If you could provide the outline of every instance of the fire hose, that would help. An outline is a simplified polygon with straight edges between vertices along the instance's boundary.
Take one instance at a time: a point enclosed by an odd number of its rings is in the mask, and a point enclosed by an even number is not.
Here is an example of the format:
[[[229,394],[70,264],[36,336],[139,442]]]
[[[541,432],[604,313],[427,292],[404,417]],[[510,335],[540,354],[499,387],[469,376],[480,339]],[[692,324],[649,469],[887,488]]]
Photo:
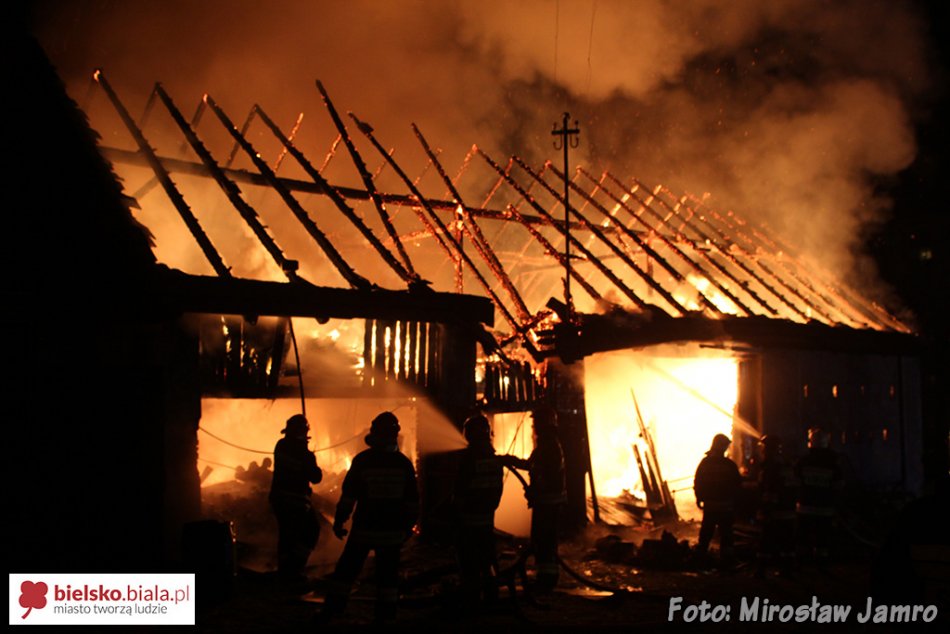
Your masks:
[[[558,553],[557,560],[559,565],[567,574],[581,584],[596,590],[604,592],[609,592],[615,595],[630,595],[634,593],[624,588],[612,586],[589,579],[575,570]],[[528,498],[528,491],[529,485],[522,475],[513,467],[506,465],[505,466],[520,482],[524,490],[526,499]],[[526,551],[512,567],[522,565],[530,551]]]

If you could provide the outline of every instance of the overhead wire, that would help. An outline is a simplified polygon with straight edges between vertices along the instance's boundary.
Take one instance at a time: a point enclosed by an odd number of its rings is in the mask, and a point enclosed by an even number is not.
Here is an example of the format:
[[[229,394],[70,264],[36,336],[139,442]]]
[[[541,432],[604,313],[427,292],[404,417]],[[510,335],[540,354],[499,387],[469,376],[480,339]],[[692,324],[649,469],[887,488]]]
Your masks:
[[[559,36],[559,16],[560,2],[557,0],[555,4],[555,22],[554,45],[554,83],[557,84],[558,78],[558,52],[559,44],[558,40]]]
[[[217,462],[202,458],[198,458],[199,461],[207,463],[212,465],[229,469],[236,471],[237,467]]]
[[[273,455],[273,451],[267,451],[249,448],[231,442],[209,431],[203,427],[199,426],[199,430],[221,442],[229,446],[248,452],[266,455]],[[340,442],[324,447],[315,449],[314,452],[322,452],[337,448],[350,442],[364,435],[366,430],[361,430],[360,432]]]
[[[592,4],[591,18],[589,34],[589,41],[587,59],[587,75],[586,96],[588,101],[590,101],[590,89],[592,77],[592,62],[591,64],[593,38],[595,18],[597,10],[598,0],[594,0]]]

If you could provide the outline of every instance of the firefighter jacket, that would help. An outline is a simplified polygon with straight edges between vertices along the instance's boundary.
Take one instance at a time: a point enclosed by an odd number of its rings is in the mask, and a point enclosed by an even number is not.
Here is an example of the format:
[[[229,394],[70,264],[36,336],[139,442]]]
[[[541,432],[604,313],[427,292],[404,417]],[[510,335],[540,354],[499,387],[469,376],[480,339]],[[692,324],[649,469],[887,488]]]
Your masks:
[[[314,453],[310,451],[305,440],[295,438],[285,437],[278,441],[274,450],[274,471],[271,485],[270,498],[271,502],[275,504],[285,503],[310,505],[311,493],[310,483],[319,483],[322,479],[322,472],[317,465]]]
[[[789,520],[794,519],[797,499],[796,480],[793,467],[781,458],[767,458],[761,463],[758,475],[758,480],[760,499],[759,514],[762,519],[783,520]]]
[[[564,460],[561,445],[554,435],[542,437],[538,437],[536,446],[528,460],[530,483],[528,494],[529,503],[533,506],[552,505],[562,504],[566,502],[566,493]]]
[[[742,485],[741,478],[736,464],[731,460],[721,455],[714,455],[708,452],[698,466],[694,479],[694,489],[697,500],[705,511],[727,512],[733,510]]]
[[[343,481],[341,498],[337,506],[334,525],[342,526],[353,512],[353,521],[350,539],[375,545],[399,545],[408,537],[417,519],[419,502],[415,470],[411,461],[394,447],[373,447],[362,452],[354,458],[351,467]]]
[[[501,458],[497,455],[489,442],[471,443],[466,449],[462,450],[454,494],[455,509],[460,524],[464,526],[494,526],[494,514],[499,504],[503,490],[503,466]]]
[[[813,447],[799,461],[796,467],[796,475],[800,483],[798,506],[798,513],[806,515],[834,516],[834,511],[836,491],[841,481],[841,471],[836,453],[830,449]]]

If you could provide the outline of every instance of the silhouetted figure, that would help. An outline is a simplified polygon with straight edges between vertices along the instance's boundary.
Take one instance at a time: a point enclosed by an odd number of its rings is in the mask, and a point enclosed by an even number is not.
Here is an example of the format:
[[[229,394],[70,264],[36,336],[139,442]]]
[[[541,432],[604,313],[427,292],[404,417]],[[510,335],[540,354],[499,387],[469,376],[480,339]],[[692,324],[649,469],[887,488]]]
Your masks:
[[[757,516],[762,530],[758,558],[757,574],[762,577],[770,566],[777,565],[781,573],[787,574],[791,571],[795,553],[796,489],[796,480],[793,467],[784,459],[782,442],[777,436],[764,436],[760,442],[762,456],[759,462],[758,476],[759,502]]]
[[[492,445],[490,424],[486,416],[478,414],[466,420],[463,427],[463,433],[469,445],[462,452],[454,492],[454,501],[457,520],[457,546],[461,580],[462,607],[469,612],[477,608],[482,598],[487,602],[495,601],[498,592],[496,575],[497,561],[494,528],[494,515],[503,493],[503,466]]]
[[[301,582],[306,580],[304,573],[306,564],[319,536],[319,522],[311,500],[312,493],[310,484],[320,482],[323,474],[317,465],[315,455],[308,448],[309,423],[304,415],[298,414],[289,418],[282,433],[284,437],[277,442],[274,451],[274,470],[269,498],[278,523],[278,574],[282,579],[292,582]]]
[[[345,609],[352,586],[358,577],[371,550],[375,552],[377,595],[375,615],[377,621],[395,620],[398,594],[398,572],[401,546],[411,534],[417,518],[419,503],[415,470],[411,461],[399,451],[397,443],[400,427],[396,415],[385,411],[374,419],[365,441],[369,448],[355,457],[342,485],[341,497],[337,506],[333,528],[335,535],[341,539],[350,534],[333,574],[321,617],[324,620],[340,614]],[[353,513],[352,529],[348,532],[345,525]]]
[[[731,443],[730,439],[722,434],[718,434],[712,439],[711,447],[699,464],[694,479],[694,489],[698,506],[704,511],[697,548],[699,553],[706,554],[717,527],[719,531],[720,557],[722,561],[727,562],[733,558],[733,527],[736,503],[741,487],[741,478],[737,465],[724,455]]]
[[[830,545],[836,506],[836,497],[841,484],[842,476],[837,454],[830,447],[830,434],[819,428],[810,428],[808,434],[808,451],[796,464],[795,471],[800,485],[797,509],[799,531],[803,553],[807,557],[814,556],[818,563],[826,563],[830,557]]]
[[[532,510],[531,533],[531,546],[537,568],[537,589],[543,592],[554,590],[558,579],[558,520],[561,507],[566,503],[566,493],[563,452],[557,434],[557,419],[555,409],[542,405],[532,412],[534,441],[534,449],[527,460],[508,455],[502,457],[504,464],[529,471],[528,503]]]
[[[259,486],[263,486],[272,480],[272,474],[271,467],[274,461],[269,457],[265,457],[259,466],[256,462],[252,462],[247,471],[246,476],[249,482]]]
[[[273,463],[270,457],[265,457],[260,465],[256,461],[252,461],[246,469],[242,467],[236,468],[236,479],[253,485],[257,487],[264,487],[271,483],[273,474],[270,469]]]

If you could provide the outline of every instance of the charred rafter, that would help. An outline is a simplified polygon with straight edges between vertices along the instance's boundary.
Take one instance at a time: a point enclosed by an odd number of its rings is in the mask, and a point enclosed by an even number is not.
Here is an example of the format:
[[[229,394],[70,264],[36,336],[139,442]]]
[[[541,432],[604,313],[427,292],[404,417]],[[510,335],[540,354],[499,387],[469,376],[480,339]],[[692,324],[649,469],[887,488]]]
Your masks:
[[[204,99],[226,129],[245,152],[268,183],[278,194],[311,237],[316,241],[330,261],[345,280],[354,288],[367,288],[371,285],[368,280],[358,274],[340,254],[326,235],[317,225],[291,192],[281,184],[276,175],[246,138],[236,127],[211,97],[206,95]]]
[[[607,209],[594,198],[594,194],[602,188],[600,182],[594,181],[595,186],[591,193],[586,193],[572,181],[572,188],[584,197],[624,235],[661,264],[679,282],[689,281],[681,274],[649,244],[649,239],[645,239],[631,230],[625,225],[617,221],[615,214],[610,213]],[[755,314],[748,306],[717,279],[716,275],[711,275],[696,261],[691,258],[676,244],[661,233],[654,231],[648,226],[652,236],[677,256],[704,279],[720,292],[742,312],[747,316]],[[603,189],[607,197],[615,201],[615,211],[626,207],[626,202]],[[697,293],[707,297],[696,284],[691,282]],[[593,180],[583,169],[578,168],[578,173],[582,174]],[[631,215],[639,220],[637,216],[631,211]],[[555,169],[555,175],[559,174]]]
[[[322,97],[328,112],[338,130],[343,142],[346,146],[365,186],[370,198],[373,202],[388,233],[396,247],[406,267],[411,274],[415,274],[411,260],[399,236],[385,207],[385,203],[376,188],[374,182],[374,177],[369,172],[364,161],[355,146],[344,123],[335,108],[327,92],[321,82],[317,80],[316,85]],[[386,152],[382,153],[388,158],[392,158]]]
[[[422,173],[434,167],[446,192],[434,197],[422,192],[422,174],[413,180],[390,150],[380,145],[370,125],[353,117],[356,127],[383,158],[376,175],[372,174],[324,87],[317,84],[338,134],[323,164],[317,169],[291,139],[256,105],[240,129],[211,101],[209,105],[235,139],[231,155],[224,165],[217,164],[194,131],[204,102],[189,125],[159,85],[141,117],[143,125],[157,103],[163,103],[200,162],[158,156],[115,97],[113,104],[135,139],[137,152],[104,147],[103,153],[112,160],[151,167],[154,175],[141,193],[161,183],[210,260],[216,253],[170,178],[175,173],[209,176],[216,181],[268,252],[292,280],[297,278],[293,260],[287,260],[252,208],[242,197],[236,183],[253,184],[279,195],[299,219],[308,217],[295,196],[310,193],[329,199],[396,275],[413,289],[427,285],[409,259],[404,241],[421,233],[413,227],[396,227],[391,209],[411,209],[425,235],[431,236],[456,266],[456,283],[464,267],[474,276],[514,334],[501,340],[504,345],[519,339],[529,349],[538,340],[539,329],[548,327],[550,311],[538,305],[556,293],[546,286],[559,269],[578,282],[595,305],[615,316],[627,313],[636,324],[631,333],[654,319],[650,331],[681,319],[693,324],[726,320],[732,332],[744,318],[759,323],[782,321],[861,329],[908,332],[906,326],[793,251],[764,225],[752,223],[733,213],[704,208],[704,201],[676,196],[660,187],[652,189],[635,179],[624,182],[607,171],[598,179],[580,167],[572,180],[546,162],[538,170],[513,157],[504,168],[473,145],[453,180],[430,143],[413,127],[428,160]],[[346,146],[364,188],[336,186],[322,175],[340,143]],[[264,163],[248,140],[253,121],[262,121],[279,142],[280,154],[272,164]],[[318,242],[345,279],[358,289],[373,282],[356,276],[349,264],[334,248],[335,234],[323,233]],[[389,240],[384,243],[354,206],[358,201],[372,201]],[[379,170],[391,169],[409,189],[408,195],[382,191],[376,185]],[[273,166],[289,153],[306,173],[307,180],[278,177]],[[575,263],[591,265],[584,275],[568,264],[553,235],[569,242]],[[465,196],[482,201],[480,206],[466,205],[459,182],[464,177],[481,181]],[[257,171],[232,169],[233,156],[242,147]],[[639,311],[628,313],[607,301],[618,293]],[[583,202],[568,205],[556,189],[561,183]],[[382,322],[404,323],[405,316],[377,317]],[[213,267],[222,276],[229,274],[221,261]],[[564,341],[542,354],[560,353]],[[559,207],[566,207],[566,218],[554,218]],[[493,180],[484,183],[486,164]],[[657,307],[646,300],[659,297]]]
[[[432,233],[438,237],[441,243],[446,249],[452,259],[461,258],[472,270],[476,277],[511,327],[515,330],[520,330],[520,325],[495,292],[464,250],[448,228],[413,182],[376,139],[371,128],[357,118],[354,114],[350,113],[358,128],[367,138],[380,154],[385,158],[411,191],[417,202],[417,207],[421,207],[428,216],[430,223],[422,216],[423,222],[429,226]],[[442,237],[439,237],[431,223],[437,225]]]
[[[412,273],[398,261],[366,224],[347,203],[344,199],[323,177],[292,142],[279,128],[260,106],[255,105],[254,109],[264,123],[278,139],[282,143],[283,147],[300,165],[312,180],[325,191],[327,196],[339,210],[357,229],[396,273],[409,284],[426,284],[418,275]]]
[[[463,216],[462,228],[475,246],[479,254],[486,262],[492,272],[503,286],[515,304],[515,309],[522,326],[532,318],[522,298],[482,231],[473,215],[466,209],[461,195],[454,184],[445,171],[434,152],[418,128],[413,123],[412,128],[423,147],[452,196]]]
[[[651,288],[655,291],[682,314],[686,314],[690,311],[684,306],[651,275],[646,272],[615,243],[607,238],[593,223],[577,209],[567,204],[570,213],[581,222],[584,227],[604,244],[629,267]],[[514,157],[516,164],[520,167],[540,184],[563,206],[565,202],[564,198],[518,157]],[[682,276],[644,243],[648,254],[669,272],[675,281],[682,282]],[[700,294],[709,309],[715,314],[721,314],[718,308],[704,296]],[[550,170],[563,179],[563,175],[552,166]]]
[[[645,310],[651,307],[617,276],[610,268],[605,266],[589,249],[573,236],[560,224],[523,188],[493,160],[483,151],[479,148],[479,153],[489,165],[505,178],[506,182],[541,216],[547,219],[550,225],[557,228],[584,256],[599,271],[638,308]]]
[[[292,281],[297,279],[297,262],[286,258],[278,245],[261,222],[258,213],[243,199],[240,189],[226,174],[191,128],[171,99],[159,83],[154,89],[195,153],[201,160],[215,181],[284,274]]]
[[[135,141],[143,158],[153,170],[156,179],[161,185],[216,273],[223,277],[231,277],[230,269],[226,265],[172,179],[169,173],[148,142],[101,71],[96,71],[94,78],[103,89]]]

